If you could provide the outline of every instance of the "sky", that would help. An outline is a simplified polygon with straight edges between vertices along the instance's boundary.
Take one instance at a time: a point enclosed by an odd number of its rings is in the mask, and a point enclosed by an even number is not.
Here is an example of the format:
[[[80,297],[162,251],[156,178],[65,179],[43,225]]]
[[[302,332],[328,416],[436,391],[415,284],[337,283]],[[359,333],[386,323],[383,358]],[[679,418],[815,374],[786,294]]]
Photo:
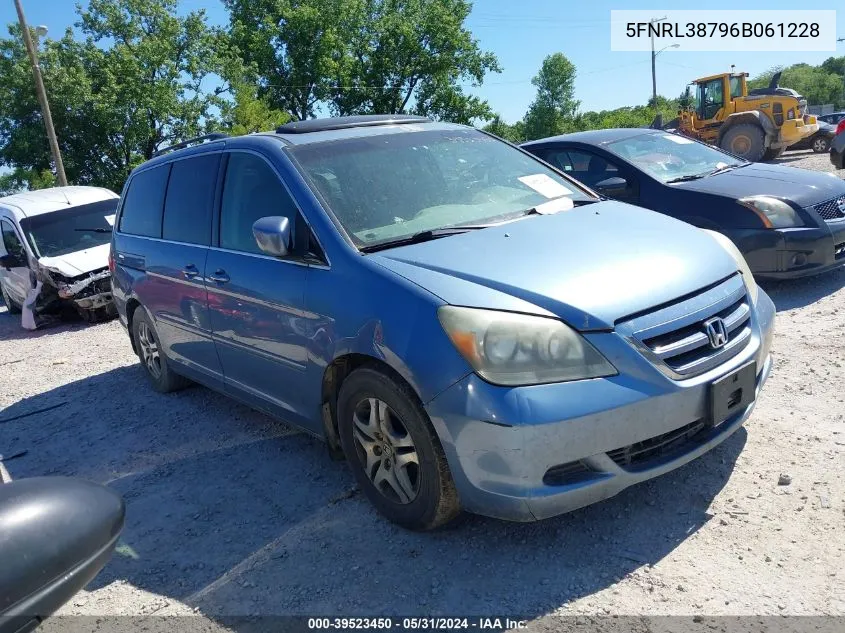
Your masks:
[[[489,76],[482,86],[470,90],[488,101],[494,110],[510,122],[521,119],[536,92],[531,83],[545,57],[556,52],[563,52],[576,67],[575,97],[580,101],[582,110],[601,110],[646,103],[651,95],[650,52],[614,52],[610,50],[610,9],[654,10],[655,17],[661,17],[667,9],[821,9],[837,9],[836,3],[807,0],[796,4],[794,0],[744,0],[739,6],[736,1],[710,0],[705,7],[664,1],[598,0],[584,2],[577,0],[476,0],[467,25],[483,49],[496,53],[503,71]],[[774,66],[783,66],[800,62],[818,64],[833,55],[845,55],[845,41],[836,52],[685,52],[682,47],[664,51],[657,59],[657,86],[659,95],[678,97],[693,78],[729,71],[731,64],[753,76]],[[51,36],[59,37],[76,19],[73,0],[22,0],[29,25],[47,25]],[[226,24],[228,17],[220,0],[179,0],[180,12],[204,8],[211,24]],[[7,23],[17,20],[13,1],[3,0],[0,4],[0,21]],[[837,11],[837,33],[845,37],[845,10]]]

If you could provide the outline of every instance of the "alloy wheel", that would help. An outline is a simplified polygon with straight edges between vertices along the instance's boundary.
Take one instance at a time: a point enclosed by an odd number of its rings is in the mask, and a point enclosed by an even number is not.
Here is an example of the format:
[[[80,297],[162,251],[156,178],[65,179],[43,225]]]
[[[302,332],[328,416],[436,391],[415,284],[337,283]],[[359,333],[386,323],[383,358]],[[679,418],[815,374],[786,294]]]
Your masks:
[[[373,485],[383,496],[399,504],[409,504],[418,496],[420,485],[420,472],[418,455],[412,437],[398,415],[383,401],[370,397],[361,400],[354,409],[352,433],[357,453],[366,474]]]
[[[813,143],[813,149],[818,153],[826,151],[827,147],[827,143],[826,139],[820,138],[816,138]]]
[[[149,372],[154,379],[159,379],[162,371],[160,353],[158,344],[152,332],[147,323],[142,321],[138,326],[138,342],[140,349],[142,361]]]

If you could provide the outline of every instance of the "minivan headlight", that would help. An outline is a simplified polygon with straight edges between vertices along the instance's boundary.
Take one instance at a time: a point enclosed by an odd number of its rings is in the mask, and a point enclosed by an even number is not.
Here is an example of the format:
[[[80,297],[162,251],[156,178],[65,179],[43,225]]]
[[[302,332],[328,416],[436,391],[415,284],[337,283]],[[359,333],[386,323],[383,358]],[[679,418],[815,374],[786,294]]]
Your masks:
[[[455,347],[481,377],[492,384],[514,386],[569,381],[616,375],[617,371],[606,358],[575,331],[557,319],[466,307],[442,306],[438,311],[438,318]]]
[[[756,306],[759,290],[756,281],[743,255],[732,241],[726,236],[718,232],[706,229],[702,229],[721,245],[734,259],[743,278],[752,301]]]
[[[783,228],[803,226],[804,224],[797,212],[790,205],[783,201],[770,196],[750,196],[738,200],[738,203],[750,209],[758,215],[767,228]]]

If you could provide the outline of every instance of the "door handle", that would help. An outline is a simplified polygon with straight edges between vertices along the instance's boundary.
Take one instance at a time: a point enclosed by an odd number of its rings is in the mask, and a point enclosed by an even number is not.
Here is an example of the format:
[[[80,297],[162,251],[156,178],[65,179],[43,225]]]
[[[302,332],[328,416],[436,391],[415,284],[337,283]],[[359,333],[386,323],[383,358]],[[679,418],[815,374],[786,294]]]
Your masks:
[[[213,275],[209,275],[207,279],[210,281],[215,282],[220,284],[227,283],[230,279],[224,270],[218,268]]]
[[[193,279],[199,275],[199,272],[196,266],[192,264],[188,264],[182,271],[183,276],[187,279]]]

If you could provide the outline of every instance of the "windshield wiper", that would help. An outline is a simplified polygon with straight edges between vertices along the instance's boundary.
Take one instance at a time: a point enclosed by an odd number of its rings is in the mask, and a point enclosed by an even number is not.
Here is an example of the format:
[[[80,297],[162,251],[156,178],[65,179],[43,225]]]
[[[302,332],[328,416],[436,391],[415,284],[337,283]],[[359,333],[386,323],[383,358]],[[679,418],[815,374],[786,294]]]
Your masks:
[[[714,170],[697,174],[693,174],[682,176],[666,181],[667,184],[697,180],[729,171],[740,167],[744,167],[751,163],[736,163],[719,167]]]
[[[711,176],[730,171],[737,168],[745,166],[750,163],[737,163],[735,164],[725,165],[714,170],[709,173],[708,176]]]
[[[80,232],[85,232],[106,233],[112,233],[113,231],[112,229],[108,228],[96,227],[91,228],[76,228],[73,230]]]
[[[711,175],[710,171],[705,173],[695,174],[691,174],[679,177],[666,181],[666,184],[676,183],[690,181],[701,179]]]
[[[391,248],[407,245],[425,242],[440,238],[463,233],[473,230],[487,228],[491,225],[462,225],[464,226],[447,227],[422,231],[409,236],[361,247],[361,252],[374,252]]]

